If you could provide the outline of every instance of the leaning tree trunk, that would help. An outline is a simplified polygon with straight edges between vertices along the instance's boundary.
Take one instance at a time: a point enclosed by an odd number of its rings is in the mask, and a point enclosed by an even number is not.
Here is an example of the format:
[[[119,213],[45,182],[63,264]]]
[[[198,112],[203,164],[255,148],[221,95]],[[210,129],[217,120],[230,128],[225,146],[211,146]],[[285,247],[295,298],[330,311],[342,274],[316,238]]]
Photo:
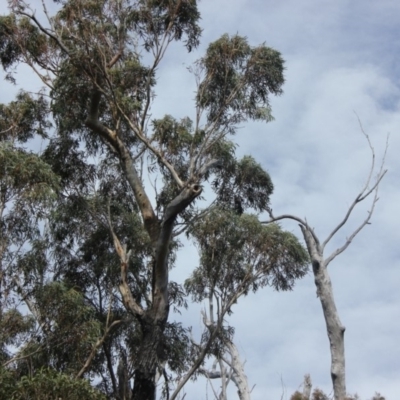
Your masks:
[[[331,362],[331,375],[333,386],[335,400],[344,400],[346,396],[345,365],[344,334],[345,328],[341,323],[336,307],[334,299],[331,281],[327,268],[327,264],[323,256],[323,251],[309,230],[300,224],[311,259],[317,294],[321,303],[326,324],[328,337],[330,342]]]

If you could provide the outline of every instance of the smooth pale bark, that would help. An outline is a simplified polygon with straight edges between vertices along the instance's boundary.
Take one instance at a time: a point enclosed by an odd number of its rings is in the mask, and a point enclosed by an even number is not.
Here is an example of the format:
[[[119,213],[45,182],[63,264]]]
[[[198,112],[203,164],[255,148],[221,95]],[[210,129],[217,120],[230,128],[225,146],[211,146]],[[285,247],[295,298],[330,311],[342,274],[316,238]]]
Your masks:
[[[244,363],[241,361],[238,350],[233,342],[228,342],[226,345],[229,352],[231,356],[231,360],[230,365],[233,371],[232,375],[232,379],[236,386],[238,390],[238,395],[240,400],[250,400],[250,389],[249,389],[247,377],[244,370]]]
[[[330,345],[331,361],[331,375],[333,386],[335,400],[345,400],[346,396],[346,382],[344,336],[345,328],[341,323],[335,303],[331,281],[327,268],[331,261],[346,250],[352,241],[363,228],[369,224],[376,204],[378,200],[378,189],[380,183],[387,171],[383,169],[386,155],[387,145],[378,174],[373,178],[375,167],[375,153],[369,138],[363,129],[360,122],[361,130],[368,142],[371,151],[372,161],[368,177],[364,186],[349,207],[344,217],[323,242],[320,241],[313,229],[308,225],[307,221],[290,214],[286,214],[275,217],[271,209],[267,209],[271,219],[264,223],[270,223],[285,219],[293,220],[298,222],[305,240],[312,266],[317,293],[321,303],[326,324],[328,337]],[[328,256],[324,256],[324,250],[326,246],[331,240],[347,223],[355,207],[370,196],[372,197],[372,203],[367,213],[367,216],[358,226],[346,239],[343,245],[338,248]]]
[[[251,400],[251,392],[248,385],[248,380],[244,370],[244,364],[240,358],[239,352],[235,344],[231,341],[225,341],[226,355],[231,356],[229,361],[225,356],[220,359],[220,370],[213,369],[209,370],[201,369],[200,371],[209,379],[221,379],[221,392],[218,398],[221,400],[227,400],[226,388],[230,379],[236,386],[238,395],[240,400]],[[224,362],[229,368],[228,370],[225,366]]]
[[[310,399],[312,386],[311,378],[309,374],[308,374],[304,376],[303,391],[303,400],[308,400]]]
[[[327,268],[327,264],[323,256],[323,250],[310,231],[307,227],[300,225],[311,259],[315,283],[317,290],[317,295],[321,303],[326,324],[328,336],[330,344],[331,362],[331,375],[333,386],[335,400],[344,400],[346,396],[345,356],[344,341],[344,336],[345,328],[341,323],[335,303],[331,281]]]

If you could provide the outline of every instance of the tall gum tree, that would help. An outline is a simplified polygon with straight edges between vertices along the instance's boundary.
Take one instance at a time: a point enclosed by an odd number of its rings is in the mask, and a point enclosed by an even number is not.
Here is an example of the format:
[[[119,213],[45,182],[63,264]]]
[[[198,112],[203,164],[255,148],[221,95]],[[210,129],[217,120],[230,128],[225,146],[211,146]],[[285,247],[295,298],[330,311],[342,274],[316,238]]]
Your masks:
[[[76,376],[81,377],[87,374],[101,349],[108,369],[113,393],[126,393],[119,396],[142,400],[155,398],[157,376],[168,358],[165,341],[170,306],[179,291],[168,279],[178,235],[202,217],[206,211],[196,209],[196,200],[201,196],[204,184],[211,178],[216,204],[242,213],[245,208],[260,211],[266,208],[273,188],[269,176],[250,158],[236,161],[233,144],[229,138],[240,124],[250,119],[268,122],[272,119],[268,96],[282,94],[283,62],[279,52],[263,44],[252,48],[244,37],[226,35],[209,45],[205,55],[191,68],[197,83],[195,118],[178,121],[171,116],[150,120],[158,69],[171,41],[182,41],[189,52],[198,45],[201,30],[198,24],[200,17],[195,0],[56,0],[57,10],[53,16],[43,1],[43,19],[23,0],[10,1],[10,14],[0,18],[0,59],[9,79],[14,80],[13,67],[21,63],[28,65],[44,84],[55,127],[43,156],[62,180],[57,205],[50,220],[51,246],[55,258],[54,279],[66,278],[75,285],[65,293],[82,296],[92,305],[95,301],[104,324],[100,337],[93,345]],[[122,374],[115,375],[112,362],[117,350],[111,346],[109,336],[122,326],[128,326],[125,340],[136,340],[136,350],[131,358],[134,383],[132,396],[125,381],[131,377],[122,371],[126,356],[119,347]],[[119,278],[109,281],[104,289],[103,275],[111,271],[115,254],[119,263]],[[121,301],[129,318],[115,311],[115,301]],[[157,191],[154,197],[144,183],[144,173]],[[96,283],[90,293],[85,286],[90,278]],[[107,253],[109,237],[114,249],[113,255]],[[162,188],[156,187],[156,176],[162,176]],[[146,256],[149,261],[138,270],[132,266],[142,264]],[[51,323],[43,335],[53,332]],[[111,291],[117,283],[119,296]],[[101,159],[97,167],[90,159]]]
[[[331,362],[331,376],[335,400],[346,400],[346,384],[345,351],[344,341],[345,327],[341,322],[334,298],[333,288],[328,269],[328,265],[339,255],[347,249],[355,237],[369,224],[378,200],[378,191],[380,183],[387,171],[384,167],[388,143],[380,166],[376,173],[376,160],[375,151],[368,136],[365,132],[359,119],[360,128],[368,143],[371,153],[371,165],[368,176],[364,185],[351,204],[342,220],[335,226],[326,239],[322,241],[306,220],[290,214],[275,216],[271,208],[267,208],[270,218],[267,224],[287,219],[296,221],[299,225],[310,257],[317,294],[321,304],[325,321],[330,346]],[[372,200],[365,219],[360,222],[356,229],[347,236],[343,244],[327,256],[325,252],[326,247],[342,228],[346,226],[356,206],[370,198]]]

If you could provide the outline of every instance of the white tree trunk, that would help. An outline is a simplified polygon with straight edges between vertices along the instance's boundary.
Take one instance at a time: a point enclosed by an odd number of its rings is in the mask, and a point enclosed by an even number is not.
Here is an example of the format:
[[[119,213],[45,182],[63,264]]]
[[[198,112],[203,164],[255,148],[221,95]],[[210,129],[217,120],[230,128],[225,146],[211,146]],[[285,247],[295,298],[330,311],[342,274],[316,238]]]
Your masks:
[[[334,299],[331,281],[325,263],[313,260],[312,266],[317,290],[317,294],[321,303],[326,324],[328,336],[330,344],[331,360],[331,374],[334,392],[334,400],[343,400],[346,396],[345,367],[345,361],[344,338],[345,327],[341,323],[336,307]]]
[[[345,365],[344,334],[345,328],[341,323],[335,303],[334,299],[332,286],[329,274],[327,268],[327,262],[323,256],[323,250],[310,231],[307,227],[300,225],[310,256],[312,262],[312,266],[315,282],[317,289],[317,295],[321,303],[326,324],[328,337],[330,342],[331,364],[331,375],[333,386],[335,400],[344,400],[346,396]]]
[[[303,400],[309,400],[311,395],[312,384],[310,375],[308,374],[304,376],[303,391]]]
[[[199,369],[208,379],[221,379],[221,391],[219,395],[214,392],[215,397],[218,397],[219,400],[227,400],[227,394],[226,389],[230,380],[234,383],[237,389],[237,393],[240,400],[251,400],[251,392],[248,385],[247,377],[244,371],[244,362],[242,362],[236,345],[231,341],[225,341],[225,354],[222,358],[215,361],[211,370]],[[215,369],[218,362],[220,366],[220,370]]]
[[[231,356],[231,366],[233,370],[232,379],[236,386],[238,390],[238,395],[240,400],[250,400],[250,389],[249,389],[247,377],[244,371],[244,363],[241,361],[238,350],[233,342],[228,342],[226,345],[229,352]]]
[[[372,161],[368,177],[364,186],[358,194],[348,209],[344,217],[337,226],[333,229],[324,242],[321,242],[313,230],[308,224],[306,220],[290,214],[284,214],[278,217],[273,216],[271,207],[267,209],[271,219],[265,223],[270,223],[285,219],[290,219],[298,222],[305,240],[312,264],[317,294],[321,303],[326,324],[328,337],[330,342],[331,362],[331,374],[333,385],[335,400],[344,400],[346,396],[344,337],[345,328],[341,323],[335,304],[331,282],[327,268],[330,262],[340,254],[345,251],[352,241],[363,228],[368,225],[378,199],[378,189],[380,183],[387,171],[384,169],[384,165],[388,143],[386,143],[386,148],[378,174],[373,179],[375,168],[375,152],[368,135],[364,131],[360,121],[360,129],[367,140],[371,151]],[[331,240],[346,224],[355,207],[370,196],[373,198],[372,203],[367,213],[367,216],[358,226],[346,239],[344,244],[327,257],[324,257],[324,248]]]

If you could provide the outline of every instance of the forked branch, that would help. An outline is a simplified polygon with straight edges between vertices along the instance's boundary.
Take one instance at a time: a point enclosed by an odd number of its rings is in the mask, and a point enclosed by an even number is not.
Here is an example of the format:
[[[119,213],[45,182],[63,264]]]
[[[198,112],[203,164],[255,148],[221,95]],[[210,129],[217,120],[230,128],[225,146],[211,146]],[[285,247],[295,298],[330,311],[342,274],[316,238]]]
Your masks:
[[[323,243],[322,248],[324,249],[326,245],[334,236],[347,222],[350,216],[356,205],[364,200],[369,197],[371,193],[375,192],[374,200],[370,211],[369,212],[369,216],[360,227],[361,228],[356,230],[356,234],[367,224],[372,214],[373,209],[375,204],[378,199],[377,197],[378,187],[387,170],[384,170],[384,164],[386,157],[388,146],[388,140],[386,141],[386,145],[384,154],[379,171],[374,184],[370,187],[371,182],[372,178],[375,168],[375,151],[371,143],[369,136],[365,132],[362,125],[360,120],[357,116],[361,131],[364,136],[367,140],[371,153],[371,165],[368,176],[364,186],[360,192],[356,197],[353,202],[350,206],[345,216],[341,222],[336,226]]]
[[[375,151],[372,145],[369,137],[365,132],[359,119],[358,119],[362,133],[367,140],[371,153],[372,163],[365,184],[348,209],[344,217],[336,227],[331,232],[325,240],[320,244],[319,240],[313,228],[309,226],[306,220],[290,214],[284,214],[276,217],[274,216],[271,208],[266,209],[271,219],[261,222],[266,224],[285,219],[290,219],[298,222],[302,230],[303,234],[311,235],[317,246],[318,252],[322,255],[326,246],[342,227],[346,225],[355,207],[366,199],[372,194],[374,194],[371,206],[367,212],[367,216],[357,228],[352,233],[346,240],[344,244],[336,250],[325,260],[326,266],[338,255],[345,251],[355,237],[369,222],[371,218],[377,202],[379,200],[378,193],[379,186],[387,171],[384,167],[388,146],[388,141],[387,139],[383,158],[378,173],[372,185],[371,184],[375,168]]]

